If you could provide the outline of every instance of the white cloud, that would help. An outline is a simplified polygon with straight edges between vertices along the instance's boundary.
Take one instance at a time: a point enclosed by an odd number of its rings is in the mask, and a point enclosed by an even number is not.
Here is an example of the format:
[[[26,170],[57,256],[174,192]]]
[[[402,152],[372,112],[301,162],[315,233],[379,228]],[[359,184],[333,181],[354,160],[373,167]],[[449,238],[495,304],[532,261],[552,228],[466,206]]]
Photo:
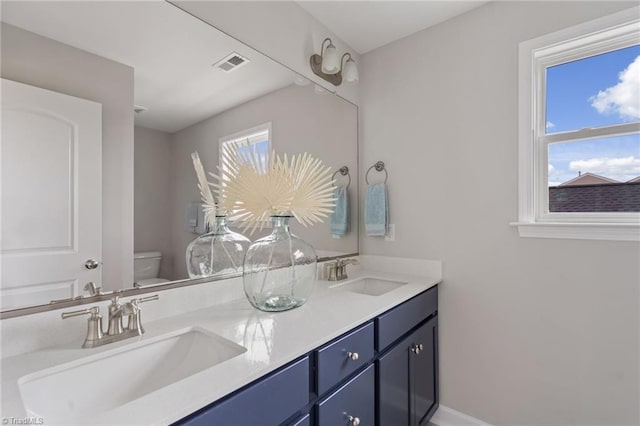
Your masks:
[[[595,158],[584,160],[571,161],[569,164],[569,169],[575,171],[580,171],[584,173],[589,172],[620,181],[626,181],[640,175],[640,159],[633,156],[628,157],[614,158]]]
[[[555,173],[556,171],[555,167],[551,164],[548,164],[548,174],[551,175]]]
[[[555,124],[553,122],[549,121],[547,121],[546,124],[546,129],[551,129],[555,127]]]
[[[635,120],[640,119],[640,56],[638,56],[628,67],[619,74],[619,83],[601,91],[596,95],[592,96],[589,100],[591,104],[599,113],[604,114],[617,113],[622,119],[629,120]]]

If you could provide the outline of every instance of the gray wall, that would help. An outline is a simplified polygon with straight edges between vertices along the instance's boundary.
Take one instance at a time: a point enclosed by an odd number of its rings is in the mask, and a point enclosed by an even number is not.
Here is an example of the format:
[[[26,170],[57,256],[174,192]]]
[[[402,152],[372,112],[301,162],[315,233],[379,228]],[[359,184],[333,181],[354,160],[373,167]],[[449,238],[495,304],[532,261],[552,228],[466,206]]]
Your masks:
[[[136,126],[134,130],[134,197],[134,252],[151,251],[160,251],[163,255],[159,276],[164,279],[173,277],[172,266],[172,258],[173,252],[171,242],[171,200],[173,193],[173,176],[171,135],[157,130]]]
[[[301,86],[292,85],[251,101],[173,134],[175,180],[172,217],[179,220],[173,220],[174,273],[176,278],[186,277],[184,258],[180,255],[196,235],[184,231],[182,218],[186,204],[190,202],[198,202],[200,198],[190,154],[197,150],[207,171],[217,173],[219,138],[268,122],[272,123],[272,147],[279,153],[294,154],[308,152],[336,170],[343,165],[348,165],[355,183],[350,186],[351,232],[339,239],[333,239],[329,233],[329,220],[305,229],[294,221],[291,228],[295,233],[310,242],[318,249],[350,253],[358,251],[358,240],[356,231],[358,214],[356,193],[357,165],[357,107],[333,95],[318,95],[314,93],[313,85]],[[265,232],[247,236],[253,240],[262,236]]]
[[[102,286],[107,290],[118,289],[133,282],[133,98],[134,91],[132,68],[12,26],[1,23],[1,49],[2,53],[1,74],[3,78],[102,103],[102,171],[103,175],[102,196],[103,257]]]
[[[391,222],[396,224],[396,242],[386,242],[360,235],[362,253],[444,260],[444,278],[440,294],[441,404],[497,425],[635,425],[640,422],[638,380],[640,248],[639,243],[523,238],[508,224],[518,218],[518,46],[519,42],[630,7],[635,3],[593,2],[491,2],[473,11],[362,56],[361,101],[362,165],[383,159],[389,171]]]

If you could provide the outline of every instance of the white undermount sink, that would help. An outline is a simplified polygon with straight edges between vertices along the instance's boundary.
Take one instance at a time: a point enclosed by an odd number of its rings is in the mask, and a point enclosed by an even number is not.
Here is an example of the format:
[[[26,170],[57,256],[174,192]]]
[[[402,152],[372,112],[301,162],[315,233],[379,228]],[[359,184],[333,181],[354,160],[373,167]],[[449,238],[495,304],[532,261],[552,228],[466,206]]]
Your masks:
[[[21,397],[29,416],[43,417],[49,423],[69,423],[85,418],[91,418],[97,414],[116,408],[173,383],[228,360],[245,352],[245,348],[203,329],[192,327],[111,350],[24,376],[18,382]]]
[[[373,296],[378,296],[386,293],[407,284],[407,282],[396,281],[377,278],[363,277],[348,282],[335,284],[329,288],[337,288],[361,294]]]

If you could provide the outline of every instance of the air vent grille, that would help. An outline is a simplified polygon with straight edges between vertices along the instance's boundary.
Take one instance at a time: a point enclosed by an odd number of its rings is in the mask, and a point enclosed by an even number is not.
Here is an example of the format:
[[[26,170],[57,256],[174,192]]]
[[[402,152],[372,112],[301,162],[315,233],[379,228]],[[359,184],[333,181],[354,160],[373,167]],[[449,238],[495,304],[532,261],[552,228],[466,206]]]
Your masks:
[[[228,55],[220,61],[216,62],[213,66],[221,69],[226,72],[230,72],[244,65],[250,60],[242,56],[235,52],[233,52]]]

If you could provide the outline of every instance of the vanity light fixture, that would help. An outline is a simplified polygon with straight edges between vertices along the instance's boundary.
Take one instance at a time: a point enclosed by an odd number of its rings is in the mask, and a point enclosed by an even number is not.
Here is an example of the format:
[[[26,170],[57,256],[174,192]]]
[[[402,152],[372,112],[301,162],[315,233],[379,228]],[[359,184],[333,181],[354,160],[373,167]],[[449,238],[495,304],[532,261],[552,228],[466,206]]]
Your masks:
[[[310,58],[310,65],[313,72],[318,76],[329,82],[335,86],[340,86],[343,80],[348,83],[354,83],[358,81],[359,77],[356,64],[350,53],[344,53],[340,59],[337,50],[329,37],[322,42],[320,55],[314,53]],[[328,46],[324,46],[328,41]]]

